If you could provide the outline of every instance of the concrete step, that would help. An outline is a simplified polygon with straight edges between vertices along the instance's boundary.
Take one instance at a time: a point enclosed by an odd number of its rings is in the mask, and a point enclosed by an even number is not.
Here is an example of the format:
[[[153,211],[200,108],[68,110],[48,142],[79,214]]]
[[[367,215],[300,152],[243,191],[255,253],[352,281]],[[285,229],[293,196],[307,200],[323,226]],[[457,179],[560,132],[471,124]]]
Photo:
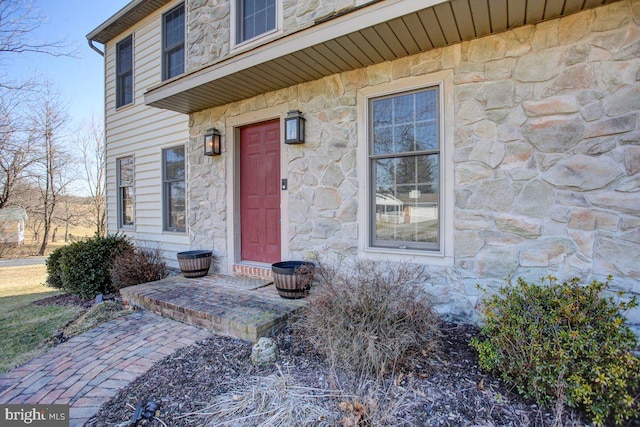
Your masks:
[[[201,327],[218,334],[254,341],[261,337],[270,335],[285,326],[291,315],[306,304],[305,299],[289,300],[280,297],[270,280],[255,279],[241,276],[209,275],[201,278],[185,278],[181,276],[174,276],[158,281],[121,289],[120,293],[126,303],[190,325]]]

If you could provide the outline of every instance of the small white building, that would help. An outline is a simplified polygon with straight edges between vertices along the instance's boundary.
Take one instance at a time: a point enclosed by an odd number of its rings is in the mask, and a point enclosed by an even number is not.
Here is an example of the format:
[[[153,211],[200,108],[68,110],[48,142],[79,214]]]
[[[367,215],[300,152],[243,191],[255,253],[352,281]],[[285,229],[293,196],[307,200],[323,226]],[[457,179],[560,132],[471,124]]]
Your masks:
[[[28,217],[24,208],[5,208],[0,210],[0,244],[8,244],[6,243],[21,245],[24,243],[24,236],[25,224]]]

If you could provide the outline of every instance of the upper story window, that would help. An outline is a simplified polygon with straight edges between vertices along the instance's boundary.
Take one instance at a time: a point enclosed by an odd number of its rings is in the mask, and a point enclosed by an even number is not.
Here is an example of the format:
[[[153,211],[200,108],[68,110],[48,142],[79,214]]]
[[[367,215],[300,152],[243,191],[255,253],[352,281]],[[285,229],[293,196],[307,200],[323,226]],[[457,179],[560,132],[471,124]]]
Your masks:
[[[133,103],[133,45],[132,36],[129,36],[116,45],[116,108]]]
[[[239,44],[276,29],[276,16],[277,0],[236,0],[237,19],[236,24],[236,43]]]
[[[134,226],[133,186],[134,184],[134,160],[133,156],[128,156],[117,160],[117,173],[118,197],[117,201],[118,205],[118,228],[128,228]]]
[[[369,244],[373,247],[404,249],[440,250],[441,192],[441,157],[439,87],[432,87],[426,89],[378,97],[369,100],[369,147],[368,151],[370,176],[370,225]]]
[[[185,68],[185,5],[181,4],[165,14],[163,17],[163,66],[162,75],[163,81],[184,73]]]

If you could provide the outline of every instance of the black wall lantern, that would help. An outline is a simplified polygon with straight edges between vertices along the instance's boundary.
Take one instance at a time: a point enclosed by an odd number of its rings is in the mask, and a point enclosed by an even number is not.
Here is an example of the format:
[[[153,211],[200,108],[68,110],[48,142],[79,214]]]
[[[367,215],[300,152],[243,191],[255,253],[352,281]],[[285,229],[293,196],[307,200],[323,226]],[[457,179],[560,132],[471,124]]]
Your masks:
[[[305,142],[305,120],[302,116],[302,113],[298,110],[289,111],[287,116],[284,120],[285,126],[285,138],[284,142],[287,144],[301,144]]]
[[[205,133],[204,138],[204,155],[209,156],[216,156],[221,154],[221,135],[219,131],[215,128],[211,128]]]

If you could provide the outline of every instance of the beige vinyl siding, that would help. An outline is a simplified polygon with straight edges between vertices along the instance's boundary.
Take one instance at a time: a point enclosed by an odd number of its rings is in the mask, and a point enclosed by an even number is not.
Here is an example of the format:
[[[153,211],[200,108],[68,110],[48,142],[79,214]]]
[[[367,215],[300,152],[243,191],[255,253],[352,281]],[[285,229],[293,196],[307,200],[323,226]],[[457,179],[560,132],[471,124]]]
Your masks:
[[[175,1],[145,19],[107,44],[105,50],[106,79],[105,83],[106,111],[105,117],[107,142],[107,226],[110,233],[118,232],[117,223],[118,212],[116,180],[116,159],[129,155],[134,155],[134,211],[135,225],[133,230],[125,230],[126,234],[144,246],[160,248],[171,266],[177,266],[176,253],[190,248],[188,233],[163,232],[162,191],[162,149],[187,143],[189,135],[187,115],[145,106],[143,96],[146,89],[161,82],[161,44],[162,14],[181,2]],[[134,68],[134,103],[116,110],[115,73],[115,44],[133,33]]]

